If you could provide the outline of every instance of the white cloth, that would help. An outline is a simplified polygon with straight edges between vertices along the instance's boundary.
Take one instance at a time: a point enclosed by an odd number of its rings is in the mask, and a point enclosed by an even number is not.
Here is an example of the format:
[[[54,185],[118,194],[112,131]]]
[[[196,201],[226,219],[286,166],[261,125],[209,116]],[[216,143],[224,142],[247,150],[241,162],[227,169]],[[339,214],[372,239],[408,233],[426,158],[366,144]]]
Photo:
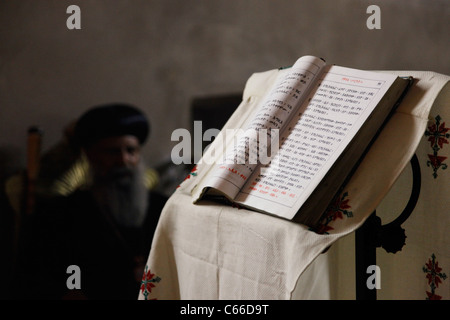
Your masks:
[[[427,127],[415,152],[419,161],[421,173],[421,186],[420,195],[415,209],[403,225],[407,237],[403,249],[395,254],[388,253],[382,249],[377,250],[377,264],[380,268],[381,274],[381,289],[377,290],[378,299],[404,299],[412,300],[435,299],[450,300],[450,166],[450,134],[450,83],[448,83],[435,102],[430,112]],[[383,200],[377,208],[377,214],[385,224],[393,220],[403,209],[408,201],[412,186],[412,170],[407,166],[389,193]]]
[[[322,277],[313,285],[301,276],[304,272],[309,276],[329,270],[328,256],[320,254],[328,247],[360,226],[377,207],[394,183],[414,153],[426,128],[429,111],[442,88],[450,78],[433,72],[393,72],[405,76],[410,75],[418,79],[345,188],[334,219],[324,223],[319,232],[314,232],[302,225],[267,215],[207,201],[194,205],[189,191],[207,165],[200,165],[187,178],[170,198],[163,211],[155,235],[138,299],[278,299],[336,297],[322,285],[329,280]],[[272,70],[250,76],[244,91],[243,101],[224,128],[239,128],[239,122],[251,112],[282,70]],[[314,286],[321,288],[316,295]],[[334,273],[328,272],[328,278]]]

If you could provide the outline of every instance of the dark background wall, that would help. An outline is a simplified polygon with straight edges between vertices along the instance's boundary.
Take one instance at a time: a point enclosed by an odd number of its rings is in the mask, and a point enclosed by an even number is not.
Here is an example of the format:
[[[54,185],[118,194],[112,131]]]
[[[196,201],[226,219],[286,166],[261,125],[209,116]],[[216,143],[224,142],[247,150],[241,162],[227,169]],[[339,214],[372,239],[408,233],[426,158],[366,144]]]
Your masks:
[[[252,73],[290,65],[300,56],[310,54],[325,58],[328,62],[356,68],[402,70],[428,70],[450,75],[449,53],[450,9],[449,0],[405,0],[387,1],[326,0],[129,0],[1,0],[0,5],[0,150],[14,150],[18,163],[23,160],[27,127],[38,124],[45,132],[43,144],[44,152],[60,139],[65,126],[92,105],[115,101],[129,102],[140,106],[153,122],[153,134],[144,151],[147,163],[153,165],[169,158],[171,150],[176,143],[170,141],[172,131],[178,128],[191,128],[190,107],[193,98],[219,94],[241,92],[247,79]],[[67,7],[73,3],[81,8],[81,30],[70,30],[66,27]],[[369,30],[366,26],[367,6],[377,4],[381,10],[381,30]]]

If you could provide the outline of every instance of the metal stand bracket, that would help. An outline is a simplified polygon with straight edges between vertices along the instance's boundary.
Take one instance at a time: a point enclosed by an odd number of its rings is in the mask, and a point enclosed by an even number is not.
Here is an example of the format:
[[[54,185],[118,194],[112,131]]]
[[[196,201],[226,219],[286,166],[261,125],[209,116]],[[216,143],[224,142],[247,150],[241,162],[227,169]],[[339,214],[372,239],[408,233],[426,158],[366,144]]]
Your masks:
[[[367,283],[368,275],[367,270],[369,266],[376,265],[376,247],[383,247],[387,252],[394,254],[402,249],[405,244],[406,236],[405,231],[401,226],[410,216],[416,205],[420,194],[421,180],[420,164],[415,154],[410,161],[412,167],[413,181],[411,194],[408,202],[406,206],[399,216],[391,222],[385,225],[381,225],[381,220],[376,214],[375,210],[360,228],[355,233],[355,260],[356,266],[355,270],[356,276],[356,300],[377,300],[376,289],[370,289]]]

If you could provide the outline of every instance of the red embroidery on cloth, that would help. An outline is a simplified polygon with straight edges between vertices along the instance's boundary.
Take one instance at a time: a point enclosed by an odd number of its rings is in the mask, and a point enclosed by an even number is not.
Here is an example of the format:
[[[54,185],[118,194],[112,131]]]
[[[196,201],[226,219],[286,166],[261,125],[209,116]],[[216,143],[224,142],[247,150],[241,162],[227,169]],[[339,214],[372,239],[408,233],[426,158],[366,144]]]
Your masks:
[[[438,266],[438,262],[434,254],[432,254],[427,263],[422,268],[423,272],[426,273],[426,278],[431,289],[431,292],[427,291],[426,292],[427,295],[426,300],[441,300],[442,298],[441,296],[436,294],[435,292],[441,282],[447,278],[446,274],[441,272],[442,268]]]
[[[447,157],[439,155],[438,154],[444,146],[444,144],[449,144],[448,138],[450,138],[449,128],[445,127],[445,122],[440,123],[442,119],[438,114],[435,118],[435,123],[429,126],[425,132],[425,136],[429,136],[428,140],[430,143],[434,154],[428,154],[429,161],[427,161],[427,166],[433,168],[433,176],[436,180],[437,176],[437,170],[440,169],[445,170],[448,166],[444,162],[447,158]]]
[[[144,300],[149,300],[147,296],[151,293],[152,289],[156,287],[155,283],[159,283],[161,280],[161,278],[150,272],[152,271],[148,270],[148,266],[146,266],[143,275],[141,282],[141,291],[144,296]],[[155,299],[150,299],[153,300],[157,300]]]
[[[328,225],[332,222],[338,219],[343,219],[345,215],[348,218],[353,216],[353,212],[348,210],[352,207],[349,204],[350,199],[348,199],[348,192],[344,192],[341,196],[336,197],[332,204],[330,205],[325,213],[323,218],[319,224],[312,230],[317,233],[322,234],[329,233],[327,232],[335,229]]]
[[[185,178],[183,181],[183,182],[189,179],[190,179],[191,176],[197,176],[197,164]],[[176,187],[178,188],[181,186],[179,185]]]

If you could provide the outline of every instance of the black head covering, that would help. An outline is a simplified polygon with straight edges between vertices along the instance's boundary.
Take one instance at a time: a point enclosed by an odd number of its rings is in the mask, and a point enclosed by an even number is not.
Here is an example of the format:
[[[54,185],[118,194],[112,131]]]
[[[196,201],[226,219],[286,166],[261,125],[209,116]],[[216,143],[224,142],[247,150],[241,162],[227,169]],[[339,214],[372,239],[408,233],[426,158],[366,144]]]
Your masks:
[[[134,135],[143,145],[150,131],[150,123],[142,112],[133,106],[125,104],[109,104],[91,108],[79,118],[75,127],[75,138],[77,143],[82,147],[87,147],[99,140],[103,138],[126,135]]]

